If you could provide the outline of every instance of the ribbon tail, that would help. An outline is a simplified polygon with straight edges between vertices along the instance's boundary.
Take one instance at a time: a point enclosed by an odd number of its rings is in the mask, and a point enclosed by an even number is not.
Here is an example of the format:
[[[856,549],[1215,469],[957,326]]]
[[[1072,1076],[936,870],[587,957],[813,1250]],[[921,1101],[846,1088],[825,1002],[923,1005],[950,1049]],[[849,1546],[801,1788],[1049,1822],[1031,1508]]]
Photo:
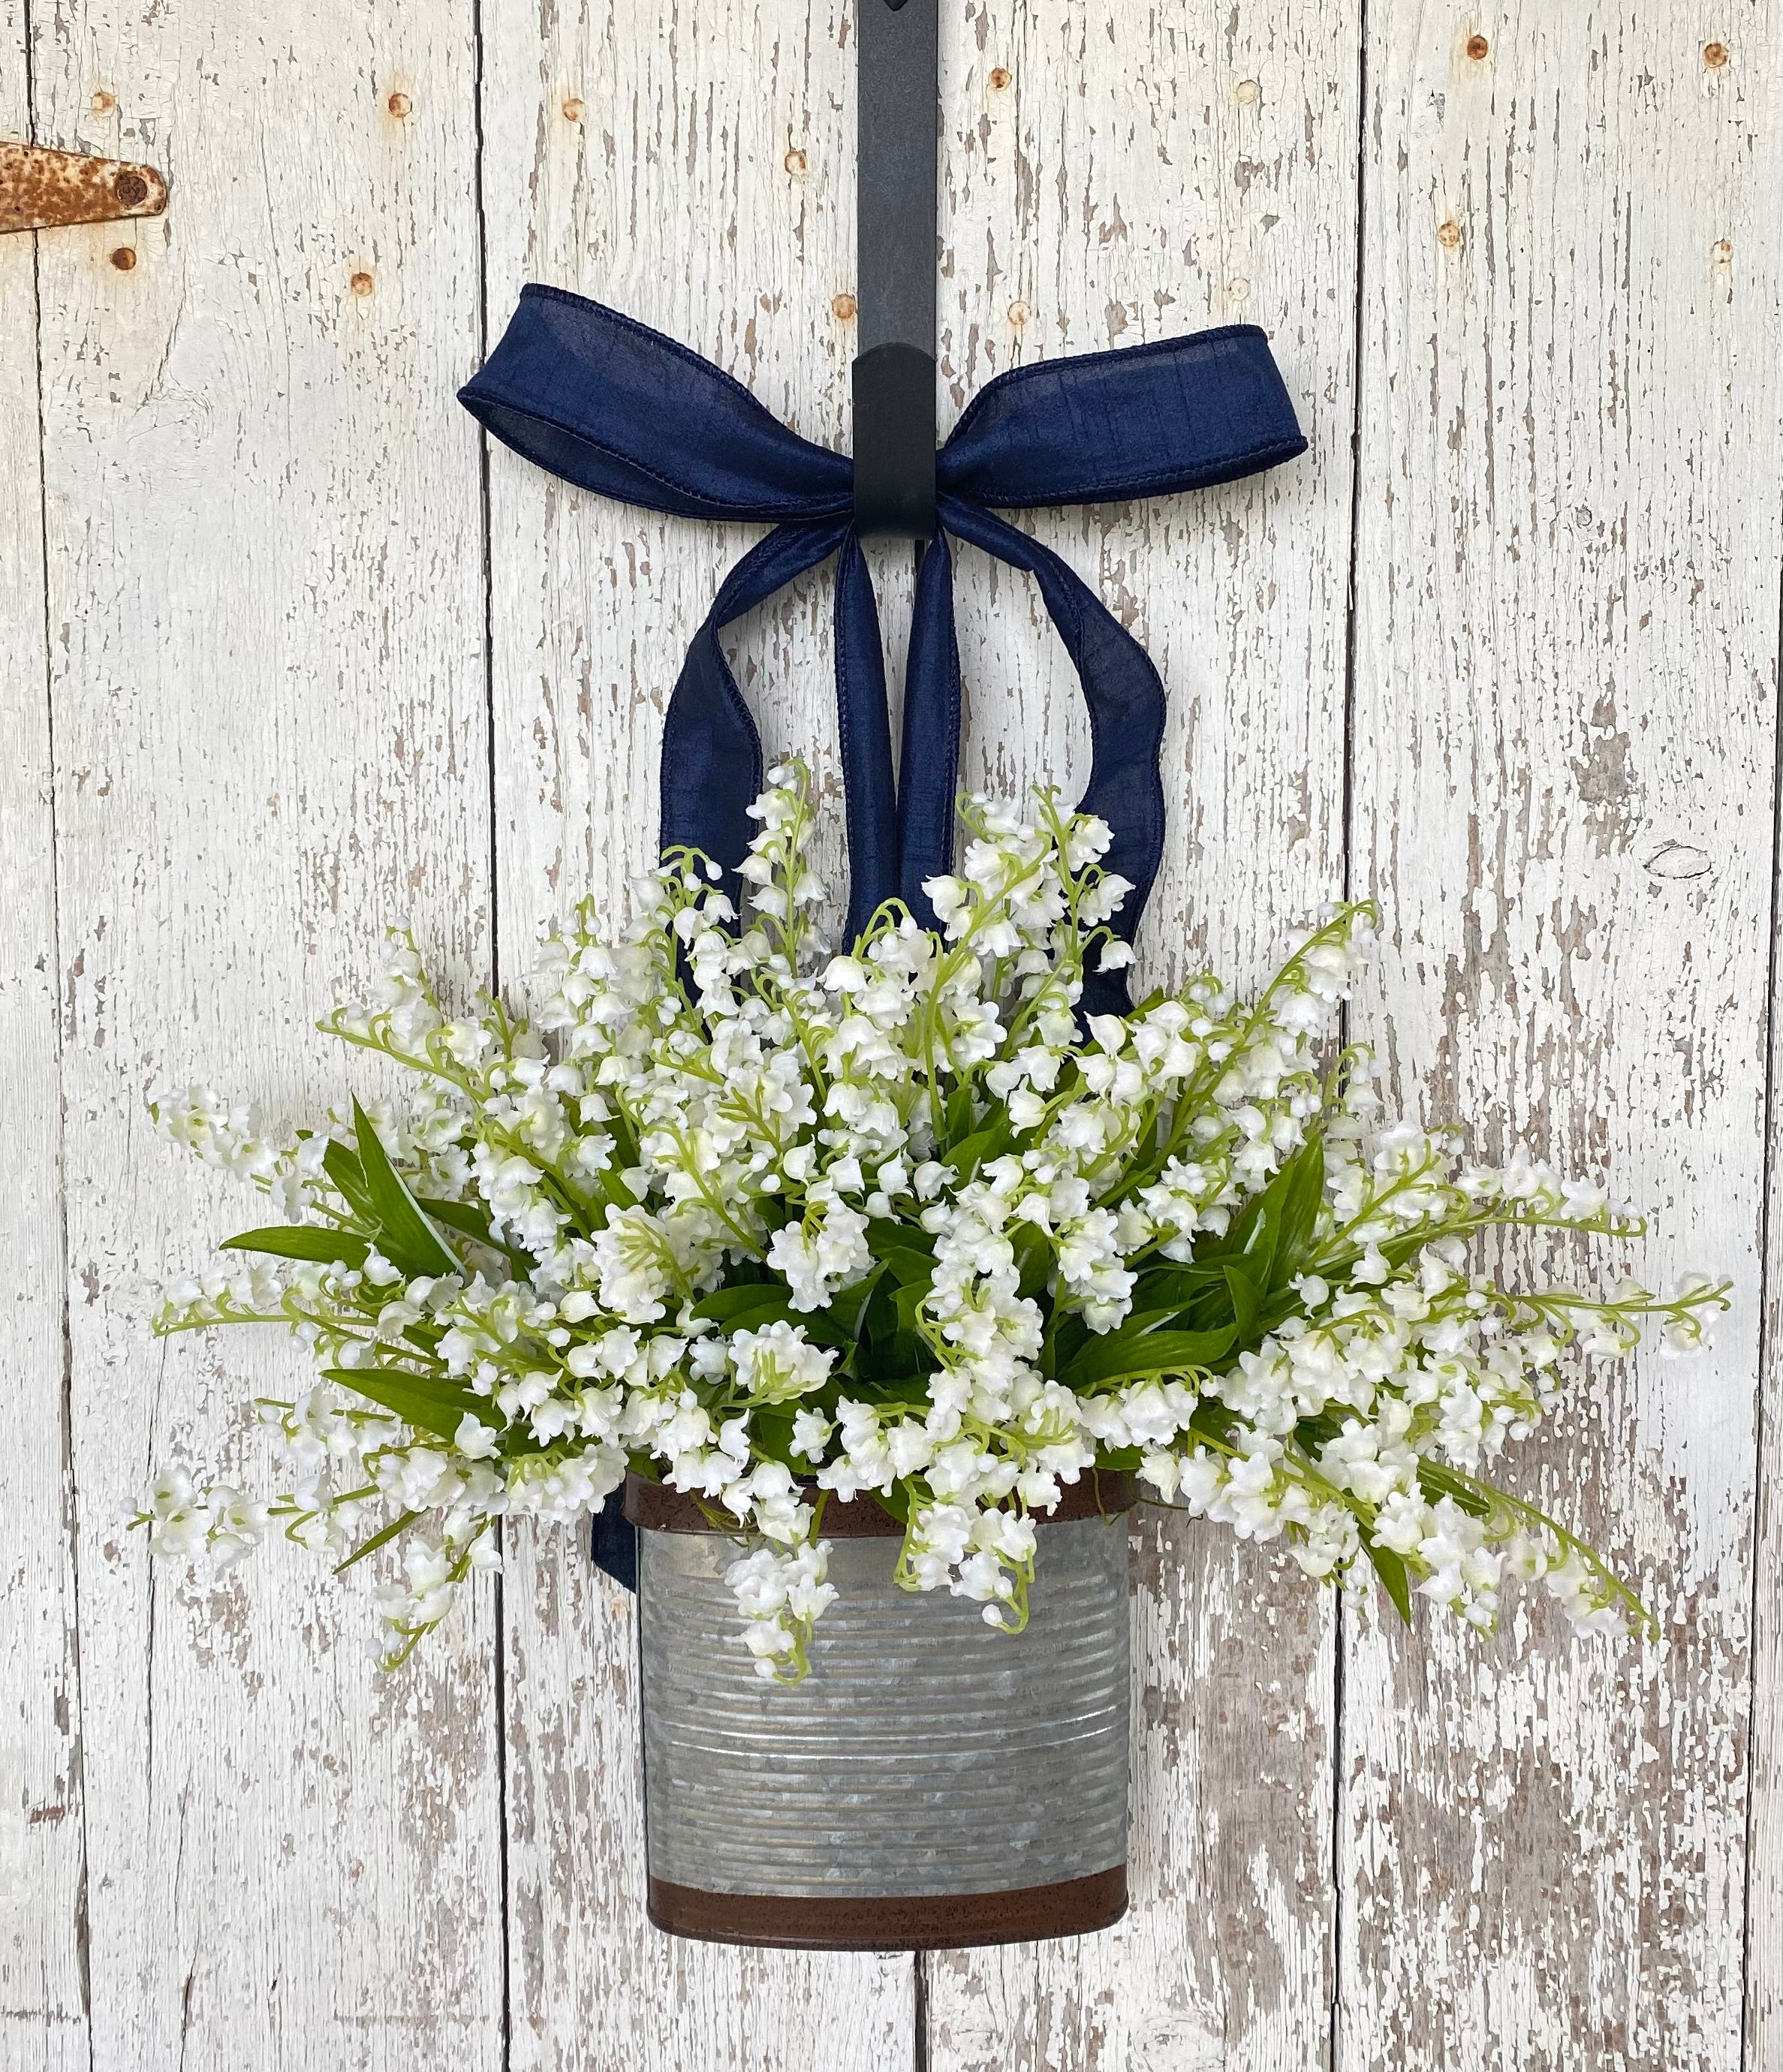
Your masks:
[[[1128,879],[1134,888],[1108,926],[1119,940],[1132,943],[1162,857],[1165,809],[1158,763],[1166,708],[1161,680],[1141,647],[1062,559],[1037,541],[964,499],[943,498],[943,523],[957,535],[1033,576],[1082,684],[1091,723],[1093,750],[1090,780],[1077,810],[1103,819],[1114,835],[1102,867]],[[1087,972],[1080,1012],[1124,1012],[1132,1003],[1124,974]]]
[[[590,1551],[596,1566],[624,1589],[635,1593],[638,1585],[638,1528],[624,1515],[622,1486],[610,1494],[592,1515]]]
[[[849,850],[850,892],[846,926],[848,947],[864,932],[879,906],[898,890],[898,828],[887,697],[880,624],[870,576],[857,535],[850,529],[841,544],[835,608],[836,664],[838,717]]]
[[[763,787],[761,738],[721,650],[721,630],[836,551],[846,533],[845,526],[784,526],[767,535],[732,569],[690,648],[664,717],[660,778],[660,845],[664,854],[682,847],[696,849],[721,867],[724,890],[741,912],[743,895],[737,871],[755,831],[748,810]]]
[[[954,613],[951,556],[944,533],[939,532],[924,549],[918,574],[908,653],[899,770],[899,891],[918,925],[933,930],[939,923],[922,885],[951,870],[957,796],[961,710],[960,668]]]

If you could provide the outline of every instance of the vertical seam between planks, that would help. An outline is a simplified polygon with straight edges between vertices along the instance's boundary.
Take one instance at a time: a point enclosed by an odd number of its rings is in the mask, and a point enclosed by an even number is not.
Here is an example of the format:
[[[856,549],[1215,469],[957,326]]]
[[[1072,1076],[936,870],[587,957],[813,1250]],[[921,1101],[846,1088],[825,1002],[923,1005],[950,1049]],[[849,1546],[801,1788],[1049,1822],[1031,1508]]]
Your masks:
[[[80,1618],[78,1509],[73,1445],[73,1359],[68,1289],[68,1232],[66,1180],[67,1100],[61,1076],[64,1051],[61,998],[62,944],[56,783],[56,729],[51,659],[50,566],[40,232],[31,231],[31,282],[35,392],[39,449],[39,503],[46,762],[44,783],[50,832],[47,862],[50,890],[51,967],[57,978],[51,1018],[57,1084],[55,1166],[58,1261],[56,1280],[61,1298],[61,1431],[63,1536],[72,1610],[72,1782],[80,1796],[80,1856],[74,1924],[75,1952],[89,2072],[95,2064],[88,1899],[88,1815],[84,1768],[83,1622]],[[27,136],[35,143],[38,133],[32,0],[23,0],[21,18]]]
[[[1357,632],[1363,421],[1368,107],[1368,0],[1358,0],[1357,53],[1358,119],[1354,175],[1355,222],[1353,278],[1351,471],[1341,721],[1340,867],[1342,897],[1354,897],[1355,820],[1354,767]],[[1344,1762],[1346,1688],[1345,1671],[1349,1626],[1341,1591],[1337,1592],[1333,1618],[1332,1775],[1330,1801],[1331,1957],[1327,2054],[1329,2072],[1338,2072],[1341,2055],[1345,1938],[1348,1921],[1343,1876]],[[1348,1044],[1350,1015],[1346,1004],[1340,1012],[1340,1040]]]
[[[1776,1183],[1774,1131],[1777,1113],[1777,1005],[1779,982],[1778,930],[1783,924],[1783,887],[1779,886],[1777,861],[1783,851],[1783,716],[1779,710],[1779,685],[1783,683],[1783,577],[1780,577],[1772,708],[1773,726],[1771,935],[1767,965],[1765,1027],[1765,1063],[1760,1128],[1764,1165],[1758,1242],[1760,1295],[1754,1433],[1755,1498],[1748,1556],[1748,1695],[1746,1731],[1745,1850],[1741,1876],[1740,2029],[1740,2066],[1744,2072],[1752,2061],[1755,2012],[1752,1997],[1752,1859],[1758,1799],[1755,1762],[1759,1712],[1756,1646],[1762,1614],[1760,1581],[1766,1504],[1767,1437],[1766,1395],[1774,1337],[1772,1323],[1772,1191]]]
[[[496,1775],[498,1947],[500,1966],[499,2062],[503,2072],[508,2072],[512,2049],[511,1920],[507,1684],[508,1669],[505,1611],[505,1560],[495,1569],[494,1592],[494,1706]],[[491,993],[499,995],[502,980],[499,898],[499,845],[493,643],[492,553],[488,435],[479,428],[477,434],[479,523],[483,582],[483,685],[486,741],[485,777],[488,826],[487,850]],[[484,178],[485,143],[483,116],[485,52],[482,0],[470,0],[473,69],[471,88],[473,201],[476,232],[476,331],[479,364],[488,352],[488,242]],[[505,1523],[499,1519],[495,1527],[500,1549],[505,1557]]]
[[[928,2034],[929,2005],[928,1955],[918,1950],[913,1956],[913,2072],[931,2072]]]

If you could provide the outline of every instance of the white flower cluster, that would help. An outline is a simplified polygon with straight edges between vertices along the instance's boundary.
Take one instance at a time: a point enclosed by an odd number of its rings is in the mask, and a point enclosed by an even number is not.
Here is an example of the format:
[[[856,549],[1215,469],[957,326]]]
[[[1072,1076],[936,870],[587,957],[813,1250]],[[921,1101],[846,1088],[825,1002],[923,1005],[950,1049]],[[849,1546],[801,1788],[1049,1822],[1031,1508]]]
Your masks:
[[[542,1004],[531,1026],[493,1003],[474,1019],[448,1019],[402,933],[376,1000],[324,1026],[414,1070],[411,1096],[287,1133],[196,1088],[159,1110],[170,1135],[262,1187],[292,1223],[233,1240],[255,1263],[173,1290],[162,1328],[283,1321],[310,1345],[322,1377],[302,1402],[265,1407],[282,1434],[292,1486],[265,1505],[170,1474],[142,1501],[158,1549],[233,1558],[273,1526],[336,1557],[400,1542],[402,1572],[380,1595],[400,1658],[495,1552],[503,1515],[577,1519],[637,1474],[692,1498],[746,1545],[728,1572],[760,1672],[793,1679],[828,1603],[826,1506],[881,1498],[907,1522],[898,1579],[980,1601],[989,1623],[1020,1628],[1045,1517],[1091,1469],[1136,1471],[1155,1495],[1287,1548],[1313,1576],[1378,1575],[1402,1609],[1414,1591],[1486,1626],[1507,1577],[1541,1577],[1588,1630],[1620,1622],[1633,1602],[1600,1560],[1479,1474],[1555,1403],[1568,1351],[1626,1353],[1652,1320],[1679,1350],[1698,1341],[1721,1289],[1693,1281],[1663,1299],[1629,1283],[1601,1301],[1556,1287],[1512,1293],[1467,1265],[1468,1240],[1494,1225],[1636,1235],[1600,1194],[1519,1157],[1500,1170],[1468,1164],[1449,1137],[1380,1125],[1368,1060],[1320,1053],[1373,935],[1366,907],[1327,915],[1256,1001],[1238,1002],[1206,974],[1125,1014],[1083,1013],[1085,972],[1120,970],[1131,954],[1110,927],[1128,886],[1101,869],[1109,831],[1041,794],[1033,823],[980,797],[961,807],[971,837],[958,874],[929,882],[938,932],[892,903],[839,956],[820,937],[807,778],[789,764],[758,801],[741,917],[711,865],[681,853],[637,887],[631,922],[608,932],[588,908],[545,951]]]

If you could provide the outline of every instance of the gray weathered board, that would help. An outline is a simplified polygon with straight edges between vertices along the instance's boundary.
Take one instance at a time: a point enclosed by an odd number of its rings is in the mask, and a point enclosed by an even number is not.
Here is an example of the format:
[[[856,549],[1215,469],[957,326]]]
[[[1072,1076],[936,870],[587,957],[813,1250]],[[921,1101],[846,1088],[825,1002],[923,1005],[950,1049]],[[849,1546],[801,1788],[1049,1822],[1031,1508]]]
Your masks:
[[[655,744],[681,648],[748,533],[604,507],[482,446],[452,397],[528,278],[591,292],[709,353],[810,437],[846,442],[852,257],[852,7],[836,0],[631,0],[528,9],[507,0],[0,0],[0,135],[155,162],[174,187],[164,219],[0,239],[0,1261],[10,1408],[0,1453],[6,1679],[0,1725],[0,2065],[18,2072],[593,2067],[598,2072],[1240,2072],[1783,2068],[1783,1507],[1760,1446],[1768,1190],[1783,1152],[1767,1088],[1783,450],[1783,0],[1512,0],[1480,14],[1380,0],[944,0],[943,416],[1006,365],[1244,318],[1267,326],[1313,442],[1300,464],[1208,495],[1031,520],[1146,639],[1169,685],[1170,861],[1145,935],[1155,973],[1204,951],[1248,980],[1296,920],[1346,886],[1386,903],[1388,951],[1355,1010],[1409,1101],[1517,1130],[1660,1212],[1645,1267],[1719,1266],[1739,1290],[1715,1355],[1588,1388],[1524,1473],[1638,1574],[1665,1630],[1651,1649],[1580,1651],[1541,1614],[1488,1641],[1346,1610],[1211,1527],[1149,1523],[1137,1543],[1133,1911],[1102,1938],[931,1959],[754,1954],[664,1940],[642,1916],[632,1611],[568,1536],[511,1534],[506,1577],[401,1678],[372,1666],[368,1605],[295,1556],[203,1587],[152,1570],[122,1519],[152,1463],[176,1453],[253,1465],[242,1384],[295,1371],[286,1346],[149,1339],[157,1283],[201,1258],[238,1205],[152,1137],[142,1103],[155,1084],[203,1075],[286,1111],[337,1097],[343,1070],[310,1019],[368,978],[385,921],[406,915],[454,988],[523,979],[536,932],[585,888],[608,897],[651,851]],[[1086,740],[1069,673],[1021,580],[969,555],[959,584],[974,780],[1080,775]],[[770,744],[813,747],[835,789],[824,578],[763,611],[735,645]],[[895,647],[908,558],[875,553]]]

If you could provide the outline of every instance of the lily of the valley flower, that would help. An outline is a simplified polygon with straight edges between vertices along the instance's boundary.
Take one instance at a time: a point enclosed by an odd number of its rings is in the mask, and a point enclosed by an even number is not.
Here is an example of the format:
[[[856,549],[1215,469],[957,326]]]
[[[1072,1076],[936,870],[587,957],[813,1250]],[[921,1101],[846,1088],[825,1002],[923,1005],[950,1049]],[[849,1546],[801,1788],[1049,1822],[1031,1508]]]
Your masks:
[[[1041,793],[1033,820],[982,797],[962,804],[970,839],[956,873],[929,881],[938,933],[892,902],[839,955],[822,936],[807,775],[783,765],[757,805],[742,924],[705,859],[680,854],[635,887],[630,921],[608,930],[588,906],[546,948],[538,1013],[447,1017],[401,931],[375,997],[324,1026],[408,1069],[409,1092],[300,1132],[196,1087],[157,1107],[168,1135],[264,1190],[291,1227],[238,1240],[253,1256],[171,1289],[160,1329],[281,1321],[307,1344],[320,1373],[298,1400],[261,1407],[284,1455],[286,1487],[265,1503],[170,1470],[143,1495],[139,1517],[158,1552],[228,1564],[277,1530],[338,1562],[396,1542],[380,1601],[399,1659],[496,1553],[501,1517],[577,1521],[638,1471],[693,1496],[747,1545],[728,1573],[762,1675],[794,1679],[828,1604],[826,1509],[883,1497],[907,1520],[899,1580],[978,1602],[990,1624],[1019,1629],[1040,1548],[1035,1523],[1091,1468],[1134,1470],[1156,1498],[1286,1551],[1308,1575],[1356,1584],[1378,1572],[1402,1608],[1419,1597],[1489,1627],[1512,1581],[1541,1584],[1587,1633],[1617,1629],[1638,1610],[1629,1593],[1561,1527],[1484,1478],[1553,1407],[1578,1356],[1698,1350],[1724,1288],[1694,1276],[1664,1297],[1629,1281],[1605,1296],[1504,1285],[1472,1262],[1471,1241],[1494,1224],[1633,1240],[1638,1220],[1519,1150],[1501,1168],[1469,1161],[1455,1136],[1382,1120],[1367,1058],[1324,1046],[1374,938],[1366,906],[1327,913],[1253,1002],[1203,972],[1127,1013],[1078,1018],[1085,975],[1131,960],[1108,926],[1129,886],[1100,869],[1109,831]]]

